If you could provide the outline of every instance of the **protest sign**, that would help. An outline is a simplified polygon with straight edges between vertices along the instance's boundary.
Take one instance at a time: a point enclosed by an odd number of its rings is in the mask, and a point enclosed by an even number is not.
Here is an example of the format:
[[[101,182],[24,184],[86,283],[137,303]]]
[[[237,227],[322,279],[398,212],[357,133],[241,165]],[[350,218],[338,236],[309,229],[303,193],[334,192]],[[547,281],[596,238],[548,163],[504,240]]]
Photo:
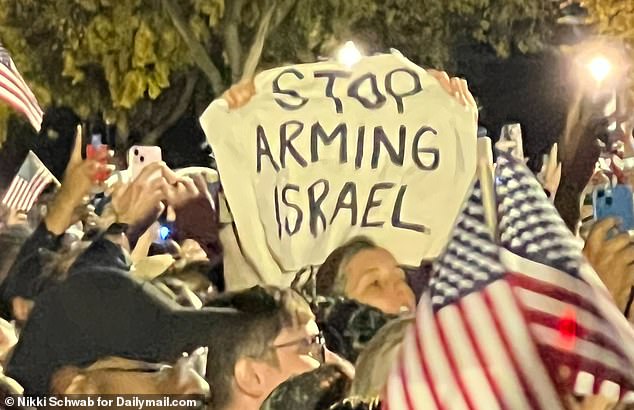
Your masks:
[[[201,124],[214,151],[224,192],[235,222],[241,247],[247,259],[269,284],[286,285],[292,280],[289,275],[308,265],[320,265],[332,250],[353,236],[366,235],[392,252],[402,265],[418,266],[421,260],[433,258],[441,252],[475,173],[476,161],[476,126],[473,112],[448,94],[431,75],[398,53],[366,57],[349,69],[333,61],[284,67],[263,72],[255,78],[256,94],[245,107],[230,111],[225,100],[215,100],[201,117]]]

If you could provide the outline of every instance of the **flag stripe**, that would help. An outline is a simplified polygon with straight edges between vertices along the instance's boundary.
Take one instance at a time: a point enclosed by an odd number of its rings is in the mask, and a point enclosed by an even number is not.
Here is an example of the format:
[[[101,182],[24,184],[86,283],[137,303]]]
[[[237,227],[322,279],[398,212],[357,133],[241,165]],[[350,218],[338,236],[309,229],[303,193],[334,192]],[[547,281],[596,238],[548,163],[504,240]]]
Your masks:
[[[0,85],[0,99],[8,103],[12,107],[27,117],[27,118],[32,124],[38,120],[33,116],[26,106],[24,106],[22,102],[13,94],[8,90]]]
[[[442,340],[454,361],[461,388],[465,390],[469,402],[470,408],[488,410],[495,410],[500,409],[499,401],[487,381],[486,375],[478,359],[463,323],[458,303],[447,306],[439,311],[436,316]]]
[[[518,326],[519,323],[523,323],[525,319],[520,311],[509,284],[504,281],[498,281],[487,287],[485,291],[485,300],[498,324],[509,353],[516,361],[516,367],[523,380],[526,391],[534,409],[553,410],[562,409],[562,405],[547,370],[543,365],[530,334],[525,326]]]
[[[31,98],[32,94],[28,88],[22,85],[22,81],[16,75],[16,73],[10,70],[2,64],[0,64],[0,83],[3,87],[11,91],[11,93],[21,100],[25,107],[27,107],[34,116],[39,116],[42,114],[41,110]]]
[[[582,340],[577,340],[573,348],[569,350],[563,349],[558,342],[559,338],[558,332],[550,328],[541,325],[533,324],[530,329],[544,346],[542,348],[554,353],[560,361],[570,363],[575,363],[580,370],[591,371],[596,376],[603,375],[603,379],[608,378],[612,380],[627,384],[629,382],[625,375],[628,374],[628,369],[623,367],[618,357],[611,352],[598,346]]]
[[[587,299],[589,292],[584,292],[588,286],[584,282],[577,280],[573,287],[560,287],[556,281],[548,282],[535,278],[533,276],[515,272],[510,272],[509,281],[512,285],[523,288],[538,293],[545,294],[556,300],[559,300],[570,305],[579,306],[593,315],[600,316],[599,312],[591,301]]]
[[[11,208],[10,203],[13,197],[13,193],[17,190],[20,183],[20,179],[17,175],[12,181],[9,187],[4,196],[2,201],[7,207]]]
[[[407,400],[409,408],[414,409],[421,408],[434,409],[439,408],[428,388],[429,380],[426,380],[417,363],[411,360],[405,360],[401,356],[401,378],[406,382],[401,384]],[[415,337],[414,333],[410,332],[406,337],[403,344],[403,353],[409,357],[415,357],[418,355]]]
[[[457,359],[449,344],[442,324],[445,321],[440,321],[435,318],[432,322],[432,326],[434,326],[438,336],[442,350],[441,354],[447,359],[451,376],[456,384],[461,395],[466,402],[466,406],[470,409],[474,409],[475,407],[473,400],[469,392],[464,383],[464,381],[458,369]]]
[[[417,318],[420,322],[418,334],[421,338],[421,344],[423,347],[424,360],[428,363],[432,382],[438,386],[438,395],[443,407],[446,407],[457,410],[466,410],[469,408],[465,400],[464,390],[460,388],[456,380],[444,347],[439,334],[436,320],[431,309],[428,309],[429,303],[427,297],[423,303],[424,308],[419,309]]]
[[[19,210],[22,210],[23,208],[22,206],[24,198],[26,197],[28,189],[28,181],[22,180],[21,183],[20,189],[17,193],[14,207]]]
[[[474,293],[463,298],[457,305],[460,316],[460,320],[464,326],[464,330],[468,339],[469,344],[473,347],[473,352],[488,384],[491,388],[496,400],[498,407],[502,409],[507,409],[508,407],[504,402],[502,390],[494,377],[492,376],[490,367],[486,361],[476,333],[473,328],[473,324],[477,317],[484,316],[488,316],[486,309],[470,307],[474,310],[469,309],[467,310],[465,305],[467,304],[469,299],[480,299],[481,297],[478,293]],[[489,334],[487,339],[497,339],[497,334]]]
[[[615,336],[611,334],[609,326],[599,317],[593,313],[580,308],[576,305],[570,304],[543,294],[538,293],[522,288],[514,288],[515,294],[519,297],[526,314],[534,315],[536,320],[547,321],[552,321],[561,319],[568,310],[573,309],[575,314],[576,328],[579,337],[583,336],[587,339],[606,346],[622,357],[623,360],[628,360],[626,356]],[[558,322],[554,322],[553,328],[557,328]]]
[[[583,340],[598,346],[605,346],[604,339],[601,334],[589,332],[579,323],[576,324],[575,334],[568,336],[563,336],[559,333],[559,338],[556,344],[562,348],[567,348],[575,343],[579,340]],[[560,318],[536,311],[525,312],[531,323],[557,330],[560,322]],[[607,350],[609,351],[617,357],[619,361],[626,361],[625,357],[619,354],[620,350],[611,348],[611,345]],[[571,339],[570,343],[568,343],[567,339]]]
[[[32,91],[22,77],[6,49],[0,43],[0,99],[5,101],[14,108],[25,115],[36,131],[40,132],[43,116],[43,112],[36,99]]]
[[[526,389],[522,386],[510,356],[492,316],[481,294],[467,295],[461,302],[461,308],[467,324],[475,347],[482,357],[481,362],[505,408],[512,410],[530,410],[525,392]]]
[[[19,210],[28,212],[49,183],[53,182],[59,185],[59,183],[52,174],[32,151],[29,151],[28,155],[15,176],[12,181],[9,188],[3,197],[2,202],[11,209]]]
[[[18,176],[15,181],[16,182],[15,187],[12,192],[13,192],[12,196],[8,198],[7,202],[7,206],[12,209],[14,209],[17,202],[17,199],[22,189],[23,185],[27,184],[26,183],[23,179]]]
[[[45,170],[40,168],[31,180],[28,185],[27,194],[23,202],[22,206],[25,208],[30,208],[27,204],[34,202],[33,198],[36,190],[39,186],[40,182],[44,179],[43,175]]]
[[[603,332],[610,337],[619,338],[628,337],[629,330],[620,331],[622,326],[618,326],[618,320],[625,320],[622,314],[617,318],[606,320],[606,315],[611,315],[610,310],[619,311],[614,308],[613,302],[611,306],[603,307],[602,294],[601,290],[591,288],[587,283],[577,279],[559,270],[522,258],[507,250],[502,250],[501,255],[502,260],[514,271],[520,271],[531,278],[537,277],[540,281],[566,287],[569,292],[577,295],[585,301],[592,301],[593,306],[592,313],[595,313],[603,322],[606,326],[611,325],[612,331]],[[632,364],[632,348],[634,347],[627,343],[617,343],[620,353],[624,355],[628,358],[628,364]],[[627,386],[627,390],[634,390],[634,383]],[[517,275],[513,274],[514,281]],[[615,334],[615,329],[618,333]]]
[[[432,399],[437,408],[443,408],[436,388],[436,385],[433,381],[429,367],[425,357],[421,335],[423,329],[420,325],[420,319],[417,317],[414,330],[415,354],[414,356],[408,356],[409,360],[416,359],[421,366],[421,370],[424,378],[428,383]],[[423,307],[421,304],[419,309]]]
[[[32,188],[30,190],[30,196],[28,197],[26,205],[25,204],[26,209],[30,209],[34,204],[39,197],[41,193],[46,187],[49,183],[51,179],[47,174],[47,170],[44,168],[42,168],[37,175],[32,184]]]
[[[41,118],[43,113],[41,109],[37,104],[37,102],[34,103],[28,95],[32,95],[27,87],[26,89],[20,85],[20,80],[15,77],[14,73],[9,70],[2,64],[0,64],[0,85],[12,93],[30,113],[34,118]]]
[[[39,105],[37,99],[29,86],[24,79],[15,65],[12,59],[10,61],[11,66],[10,69],[14,74],[16,79],[19,83],[20,88],[25,91],[28,98],[32,105],[40,115],[43,114],[43,111]]]

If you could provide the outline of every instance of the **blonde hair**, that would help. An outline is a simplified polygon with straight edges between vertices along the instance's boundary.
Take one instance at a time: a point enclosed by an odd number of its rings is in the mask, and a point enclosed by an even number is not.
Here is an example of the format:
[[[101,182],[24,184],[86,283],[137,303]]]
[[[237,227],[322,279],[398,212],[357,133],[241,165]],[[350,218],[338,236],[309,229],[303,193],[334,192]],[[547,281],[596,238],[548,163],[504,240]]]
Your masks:
[[[371,397],[378,396],[383,388],[407,330],[415,321],[414,317],[409,316],[395,319],[389,322],[379,330],[359,356],[355,364],[356,374],[351,389],[351,396]]]

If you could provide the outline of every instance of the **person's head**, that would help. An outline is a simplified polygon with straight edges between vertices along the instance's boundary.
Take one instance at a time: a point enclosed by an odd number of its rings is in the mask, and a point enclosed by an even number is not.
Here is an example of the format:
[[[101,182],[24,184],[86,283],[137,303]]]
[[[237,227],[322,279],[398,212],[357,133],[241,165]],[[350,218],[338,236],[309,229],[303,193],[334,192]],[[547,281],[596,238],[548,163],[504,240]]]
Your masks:
[[[67,278],[69,269],[75,261],[87,247],[90,243],[84,242],[79,242],[69,249],[63,248],[58,252],[54,252],[40,248],[37,255],[25,260],[7,277],[3,297],[8,304],[8,315],[15,320],[18,327],[22,327],[27,320],[35,304],[35,300],[39,294]]]
[[[387,250],[378,246],[368,238],[362,237],[356,237],[332,252],[317,272],[317,293],[327,296],[344,296],[375,307],[387,313],[397,314],[404,310],[413,310],[415,306],[415,296],[407,283],[404,270],[400,267],[392,254]]]
[[[234,329],[229,329],[209,346],[210,350],[208,362],[208,378],[212,392],[212,408],[219,410],[239,408],[243,410],[257,410],[268,395],[279,385],[291,377],[318,368],[323,361],[324,347],[313,315],[307,302],[295,291],[289,289],[263,288],[257,287],[225,298],[231,306],[250,315],[249,321]]]
[[[374,397],[379,395],[386,382],[398,353],[407,329],[415,321],[412,317],[394,319],[383,326],[359,356],[355,364],[356,376],[353,382],[351,390],[351,395],[365,397]]]

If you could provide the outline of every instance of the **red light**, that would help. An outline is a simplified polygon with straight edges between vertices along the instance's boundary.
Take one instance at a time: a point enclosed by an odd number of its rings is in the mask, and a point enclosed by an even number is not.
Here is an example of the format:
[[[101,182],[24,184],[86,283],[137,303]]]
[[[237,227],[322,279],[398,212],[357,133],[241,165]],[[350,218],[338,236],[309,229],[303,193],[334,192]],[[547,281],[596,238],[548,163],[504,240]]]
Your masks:
[[[559,321],[558,326],[559,333],[560,337],[560,346],[565,349],[570,350],[574,348],[576,340],[577,327],[576,318],[576,312],[571,308],[567,308],[563,313]]]

